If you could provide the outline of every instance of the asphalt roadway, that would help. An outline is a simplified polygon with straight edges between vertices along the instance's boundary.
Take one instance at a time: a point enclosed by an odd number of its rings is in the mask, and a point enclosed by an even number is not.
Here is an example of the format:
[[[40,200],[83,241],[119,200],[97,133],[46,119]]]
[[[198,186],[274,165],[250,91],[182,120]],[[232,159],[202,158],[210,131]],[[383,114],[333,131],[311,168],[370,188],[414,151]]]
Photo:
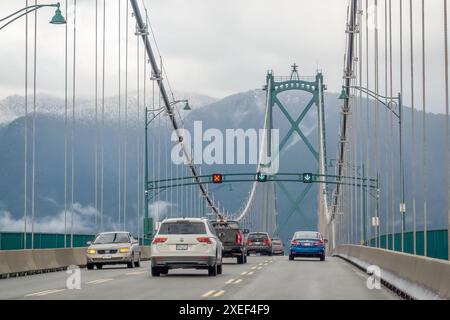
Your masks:
[[[129,269],[124,266],[106,266],[101,270],[91,270],[81,269],[80,289],[68,289],[66,283],[70,275],[63,271],[0,280],[0,299],[45,299],[66,300],[148,299],[191,300],[214,299],[245,300],[306,300],[310,299],[355,300],[390,300],[399,298],[385,288],[369,290],[366,284],[367,275],[352,265],[338,258],[328,257],[323,263],[315,259],[299,259],[289,261],[287,256],[278,257],[250,256],[247,264],[237,265],[235,259],[224,259],[223,274],[216,277],[209,277],[206,270],[173,270],[167,275],[156,278],[151,276],[149,270],[150,262],[143,262],[140,268]]]

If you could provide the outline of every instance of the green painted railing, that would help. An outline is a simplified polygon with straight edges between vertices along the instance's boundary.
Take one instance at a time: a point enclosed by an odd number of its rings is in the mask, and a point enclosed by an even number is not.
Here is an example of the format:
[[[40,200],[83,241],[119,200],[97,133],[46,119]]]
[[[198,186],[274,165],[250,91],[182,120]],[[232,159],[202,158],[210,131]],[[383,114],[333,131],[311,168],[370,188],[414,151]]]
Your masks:
[[[448,260],[448,230],[431,230],[427,232],[427,256],[434,258]],[[406,232],[404,235],[404,251],[407,253],[414,254],[414,237],[412,232]],[[424,231],[416,231],[416,255],[424,255]],[[383,234],[380,238],[380,247],[392,250],[393,246],[392,236],[391,234],[387,236]],[[401,233],[394,234],[394,251],[401,251]],[[371,247],[376,247],[376,239],[374,238],[369,241]],[[386,246],[386,240],[388,241]]]
[[[71,247],[71,235],[44,233],[34,233],[34,249],[46,249],[63,248],[65,247],[64,242],[66,243],[66,247]],[[24,243],[25,242],[24,233],[18,232],[0,232],[0,250],[20,250],[25,248]],[[88,241],[93,241],[96,235],[78,234],[74,234],[73,241],[73,247],[86,247]],[[31,243],[32,239],[31,233],[27,233],[26,242],[26,249],[31,249],[32,247]],[[140,239],[140,245],[148,245],[151,243],[151,239]]]

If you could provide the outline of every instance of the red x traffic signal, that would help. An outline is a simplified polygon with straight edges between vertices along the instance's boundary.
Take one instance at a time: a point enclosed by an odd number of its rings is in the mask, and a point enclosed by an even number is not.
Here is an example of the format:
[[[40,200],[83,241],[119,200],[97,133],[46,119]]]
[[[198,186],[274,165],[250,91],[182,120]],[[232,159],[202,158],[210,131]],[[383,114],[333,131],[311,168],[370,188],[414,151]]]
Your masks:
[[[223,176],[222,174],[214,173],[216,174],[212,174],[212,182],[215,184],[221,184],[223,181]]]

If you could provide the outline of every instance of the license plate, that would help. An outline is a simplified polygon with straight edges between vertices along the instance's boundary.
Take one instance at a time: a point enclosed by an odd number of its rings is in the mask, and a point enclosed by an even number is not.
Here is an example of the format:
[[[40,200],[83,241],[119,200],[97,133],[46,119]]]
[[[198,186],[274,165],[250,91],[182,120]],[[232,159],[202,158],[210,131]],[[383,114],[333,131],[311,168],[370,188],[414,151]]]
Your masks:
[[[104,259],[111,259],[112,257],[112,255],[108,254],[110,255],[105,255],[101,257]]]
[[[303,243],[304,246],[311,246],[311,243]]]
[[[255,245],[260,245],[263,243],[259,242],[255,242],[251,244]]]
[[[186,244],[177,244],[176,246],[176,250],[188,250],[188,245]]]

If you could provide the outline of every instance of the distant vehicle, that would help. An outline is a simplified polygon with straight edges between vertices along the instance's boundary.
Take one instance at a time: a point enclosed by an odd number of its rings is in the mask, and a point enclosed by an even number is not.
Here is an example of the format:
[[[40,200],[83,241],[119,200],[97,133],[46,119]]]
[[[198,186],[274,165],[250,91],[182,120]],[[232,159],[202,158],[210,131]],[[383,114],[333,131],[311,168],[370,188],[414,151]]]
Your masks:
[[[266,232],[253,232],[248,234],[247,241],[247,253],[248,257],[251,253],[257,254],[258,253],[262,255],[267,255],[272,256],[272,244],[268,233]]]
[[[105,232],[98,234],[93,242],[88,242],[87,257],[87,269],[92,270],[95,265],[97,269],[101,269],[105,265],[109,265],[126,264],[128,268],[140,267],[141,251],[138,241],[132,237],[132,235],[128,232]]]
[[[222,273],[222,244],[209,220],[197,218],[172,218],[163,221],[152,242],[151,249],[151,272],[152,276],[157,277],[162,274],[166,275],[172,269],[207,269],[209,276],[215,276]]]
[[[223,257],[233,257],[237,258],[237,264],[243,264],[247,262],[247,253],[246,244],[244,238],[244,234],[248,234],[248,230],[242,230],[239,222],[235,221],[210,221],[215,229],[217,234],[223,245]]]
[[[284,250],[285,250],[283,241],[281,239],[277,238],[272,238],[272,253],[275,255],[284,255]]]
[[[318,232],[312,231],[297,231],[294,235],[291,242],[289,257],[289,260],[294,260],[295,257],[317,257],[324,262],[326,253],[325,250],[325,244],[329,240],[323,239],[322,235]]]

